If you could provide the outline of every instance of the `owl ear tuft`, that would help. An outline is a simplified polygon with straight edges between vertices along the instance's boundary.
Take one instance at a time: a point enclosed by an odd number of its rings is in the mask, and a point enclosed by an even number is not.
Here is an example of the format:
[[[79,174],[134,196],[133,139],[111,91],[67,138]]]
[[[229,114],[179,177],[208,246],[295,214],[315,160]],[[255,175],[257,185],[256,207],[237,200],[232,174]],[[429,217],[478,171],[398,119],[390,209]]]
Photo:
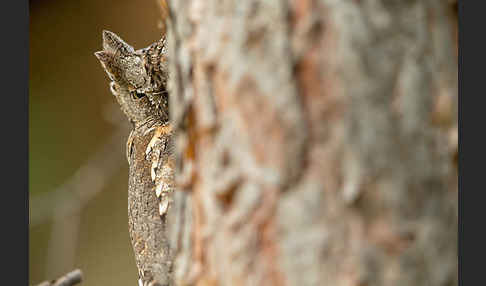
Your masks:
[[[117,73],[117,69],[115,68],[116,64],[116,61],[114,60],[114,56],[112,53],[105,51],[98,51],[93,54],[98,58],[98,59],[111,80],[119,80],[119,77]]]
[[[113,60],[113,55],[110,53],[103,51],[98,51],[94,53],[94,54],[102,64],[106,64]]]
[[[133,47],[129,45],[125,42],[117,35],[114,33],[107,30],[103,30],[103,47],[104,51],[115,53],[118,51],[119,52],[123,54],[129,54],[134,53],[134,51]]]

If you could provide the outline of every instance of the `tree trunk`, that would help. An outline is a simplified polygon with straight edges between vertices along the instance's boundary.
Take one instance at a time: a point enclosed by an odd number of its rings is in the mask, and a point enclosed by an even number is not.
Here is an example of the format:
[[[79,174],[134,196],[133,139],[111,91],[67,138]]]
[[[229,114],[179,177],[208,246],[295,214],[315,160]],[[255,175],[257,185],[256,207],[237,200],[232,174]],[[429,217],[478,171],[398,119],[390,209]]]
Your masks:
[[[168,36],[170,65],[171,119],[175,125],[178,170],[176,176],[179,185],[169,217],[169,233],[174,256],[174,280],[180,285],[457,285],[457,71],[456,20],[452,1],[308,0],[227,1],[178,0],[169,2]]]

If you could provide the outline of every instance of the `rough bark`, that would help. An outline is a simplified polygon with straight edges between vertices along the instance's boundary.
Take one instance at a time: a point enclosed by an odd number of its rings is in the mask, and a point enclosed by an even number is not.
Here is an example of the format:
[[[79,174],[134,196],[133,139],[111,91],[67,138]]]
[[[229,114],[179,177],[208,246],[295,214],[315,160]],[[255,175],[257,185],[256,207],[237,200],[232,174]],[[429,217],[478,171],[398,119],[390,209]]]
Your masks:
[[[451,1],[308,0],[228,1],[177,0],[169,2],[170,20],[167,27],[169,44],[171,119],[175,125],[179,188],[168,218],[170,240],[174,256],[174,282],[181,285],[457,285],[457,172],[454,161],[457,155],[457,68],[455,26]]]

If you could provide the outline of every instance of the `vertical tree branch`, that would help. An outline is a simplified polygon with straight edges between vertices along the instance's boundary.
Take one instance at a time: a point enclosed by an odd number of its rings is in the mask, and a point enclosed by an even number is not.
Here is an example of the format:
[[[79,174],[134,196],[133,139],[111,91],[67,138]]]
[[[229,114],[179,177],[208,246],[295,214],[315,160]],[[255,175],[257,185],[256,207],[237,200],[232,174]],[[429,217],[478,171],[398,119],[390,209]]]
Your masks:
[[[185,0],[169,2],[170,18],[168,29],[170,67],[171,115],[179,123],[175,141],[180,167],[178,176],[185,184],[176,200],[176,209],[169,217],[171,244],[174,248],[174,278],[177,284],[245,285],[457,285],[457,201],[456,172],[453,161],[457,149],[454,136],[457,132],[457,69],[449,4],[443,1],[277,1],[214,1]]]

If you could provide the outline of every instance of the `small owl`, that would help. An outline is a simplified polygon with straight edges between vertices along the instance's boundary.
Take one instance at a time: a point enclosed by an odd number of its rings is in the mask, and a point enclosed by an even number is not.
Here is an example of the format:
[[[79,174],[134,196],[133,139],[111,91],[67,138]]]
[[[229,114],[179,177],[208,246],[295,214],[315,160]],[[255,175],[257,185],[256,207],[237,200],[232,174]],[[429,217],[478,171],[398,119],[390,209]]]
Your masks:
[[[129,178],[129,229],[140,275],[139,285],[165,285],[167,280],[165,273],[169,272],[163,264],[168,255],[168,248],[163,245],[161,237],[164,229],[164,217],[169,208],[170,195],[173,191],[174,167],[172,136],[172,130],[169,119],[167,83],[168,73],[166,42],[164,38],[143,49],[135,50],[114,33],[104,30],[103,35],[103,50],[95,53],[102,65],[111,80],[110,88],[117,101],[133,127],[127,142],[127,159],[130,165]],[[159,217],[157,222],[153,219],[157,213]],[[157,197],[157,204],[153,202],[152,197]],[[144,139],[153,132],[150,140]],[[142,174],[151,174],[148,178]],[[145,169],[140,172],[139,167]]]

